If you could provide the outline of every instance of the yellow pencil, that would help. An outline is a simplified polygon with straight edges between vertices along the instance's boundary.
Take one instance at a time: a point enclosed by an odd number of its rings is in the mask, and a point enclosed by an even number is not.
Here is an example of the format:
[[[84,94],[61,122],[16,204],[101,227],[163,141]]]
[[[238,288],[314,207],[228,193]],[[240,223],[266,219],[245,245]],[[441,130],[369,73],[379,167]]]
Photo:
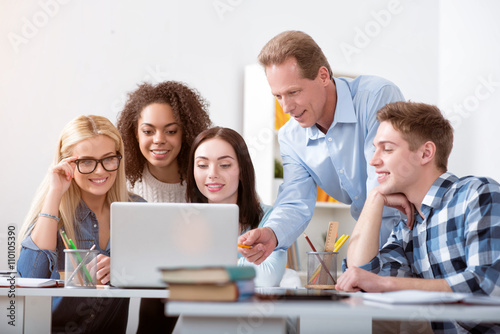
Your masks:
[[[349,237],[349,235],[346,235],[344,239],[340,242],[334,250],[334,252],[338,252],[338,251],[344,243]]]
[[[238,247],[246,248],[251,249],[253,246],[246,245],[240,244],[238,244]]]
[[[342,236],[336,241],[334,245],[334,249],[337,248],[338,245],[342,242],[345,237],[345,236],[343,233]]]
[[[318,265],[318,266],[314,271],[311,276],[311,280],[310,278],[309,283],[310,285],[316,278],[318,276],[321,269],[321,265]]]

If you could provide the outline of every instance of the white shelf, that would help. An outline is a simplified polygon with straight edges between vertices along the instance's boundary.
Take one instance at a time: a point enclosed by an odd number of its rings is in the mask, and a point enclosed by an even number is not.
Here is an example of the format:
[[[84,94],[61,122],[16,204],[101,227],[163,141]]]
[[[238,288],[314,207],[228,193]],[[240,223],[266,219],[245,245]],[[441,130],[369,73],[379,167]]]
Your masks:
[[[349,210],[350,208],[350,206],[346,204],[338,202],[316,202],[316,208],[325,208],[340,209],[344,209]]]

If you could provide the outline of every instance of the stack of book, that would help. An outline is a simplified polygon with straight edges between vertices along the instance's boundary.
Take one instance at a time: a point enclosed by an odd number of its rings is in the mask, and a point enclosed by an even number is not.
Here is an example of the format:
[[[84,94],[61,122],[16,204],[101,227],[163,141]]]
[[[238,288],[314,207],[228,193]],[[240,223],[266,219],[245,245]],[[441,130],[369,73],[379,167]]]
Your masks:
[[[236,301],[245,299],[254,295],[255,286],[254,281],[256,275],[255,268],[248,266],[225,266],[223,267],[193,267],[171,268],[160,268],[163,281],[167,283],[170,294],[168,300],[187,301]]]

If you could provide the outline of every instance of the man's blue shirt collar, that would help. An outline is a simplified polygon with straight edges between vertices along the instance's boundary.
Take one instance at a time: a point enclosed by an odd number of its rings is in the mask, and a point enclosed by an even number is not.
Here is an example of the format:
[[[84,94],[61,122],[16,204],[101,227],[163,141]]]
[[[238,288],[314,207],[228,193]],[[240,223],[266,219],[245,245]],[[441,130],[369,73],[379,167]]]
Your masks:
[[[337,78],[334,78],[336,88],[337,98],[337,102],[335,112],[334,120],[330,127],[328,131],[329,131],[338,123],[357,123],[357,118],[355,112],[350,88],[345,81]],[[306,134],[307,146],[313,141],[317,139],[326,137],[324,133],[318,129],[316,125],[306,128]]]

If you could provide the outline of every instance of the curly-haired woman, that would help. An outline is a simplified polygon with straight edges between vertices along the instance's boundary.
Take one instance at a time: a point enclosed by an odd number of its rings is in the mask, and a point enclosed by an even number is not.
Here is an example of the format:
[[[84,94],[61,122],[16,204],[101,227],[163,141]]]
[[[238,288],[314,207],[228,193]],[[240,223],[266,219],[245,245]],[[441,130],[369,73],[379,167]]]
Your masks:
[[[153,85],[144,82],[134,91],[130,93],[124,109],[119,115],[117,125],[123,139],[125,150],[126,174],[129,190],[150,202],[185,202],[186,186],[186,174],[191,146],[194,139],[199,133],[211,126],[211,122],[207,111],[208,103],[194,90],[179,82],[169,81]],[[164,306],[160,299],[141,299],[138,333],[155,332],[161,328],[163,332],[171,331],[175,325],[177,317],[164,317]]]
[[[191,144],[196,135],[210,126],[211,122],[207,111],[208,103],[194,90],[179,82],[169,81],[153,85],[146,83],[139,85],[138,89],[130,93],[124,109],[119,116],[117,126],[122,136],[125,147],[126,176],[129,183],[129,190],[141,196],[150,202],[185,202],[185,173],[187,169]]]

